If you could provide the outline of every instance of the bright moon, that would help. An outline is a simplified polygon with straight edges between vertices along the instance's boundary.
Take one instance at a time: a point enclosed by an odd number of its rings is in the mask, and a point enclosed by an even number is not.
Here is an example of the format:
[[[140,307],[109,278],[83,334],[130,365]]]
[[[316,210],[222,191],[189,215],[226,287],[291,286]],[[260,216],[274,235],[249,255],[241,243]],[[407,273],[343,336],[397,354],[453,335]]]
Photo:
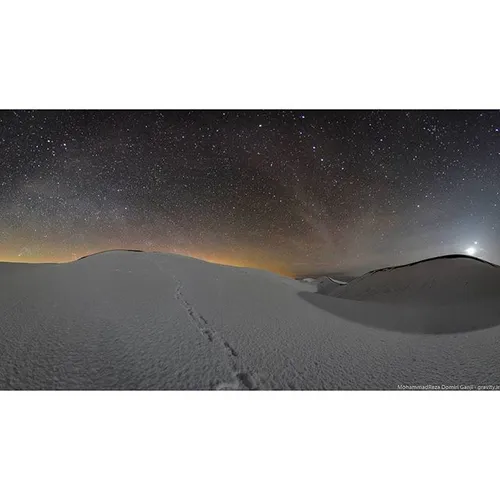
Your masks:
[[[475,247],[470,247],[466,249],[466,253],[469,255],[473,256],[476,252],[477,251]]]

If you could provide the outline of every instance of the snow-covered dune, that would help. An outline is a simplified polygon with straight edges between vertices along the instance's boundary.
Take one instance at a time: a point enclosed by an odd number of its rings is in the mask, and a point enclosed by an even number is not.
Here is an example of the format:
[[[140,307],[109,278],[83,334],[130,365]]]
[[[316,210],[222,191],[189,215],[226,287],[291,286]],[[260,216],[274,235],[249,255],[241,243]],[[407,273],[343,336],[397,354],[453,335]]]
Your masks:
[[[435,304],[412,302],[414,295],[404,288],[404,279],[394,271],[379,273],[398,278],[380,282],[401,299],[401,293],[407,293],[403,303],[390,300],[384,290],[384,300],[371,300],[377,293],[366,294],[361,284],[378,275],[374,273],[346,285],[333,284],[339,292],[353,294],[349,299],[317,294],[316,284],[302,282],[264,271],[217,265],[178,255],[121,251],[114,251],[93,255],[78,261],[62,264],[0,264],[0,389],[360,389],[395,388],[405,384],[494,384],[500,382],[500,322],[498,302],[496,281],[488,273],[497,273],[497,268],[479,262],[466,260],[447,275],[456,284],[457,275],[479,276],[487,285],[470,284],[480,300],[473,301],[475,320],[458,334],[430,335],[417,314]],[[450,288],[455,302],[445,299],[437,306],[459,315],[471,296]],[[397,311],[407,307],[407,316],[388,325],[380,317]],[[432,264],[433,273],[439,273],[439,266]],[[418,273],[410,275],[417,281]]]
[[[345,286],[318,287],[318,293],[332,297],[326,300],[318,296],[307,296],[306,299],[338,316],[366,325],[403,332],[424,333],[452,333],[472,331],[500,325],[500,267],[473,257],[458,255],[447,255],[406,265],[372,271],[354,280]]]
[[[462,255],[448,255],[425,260],[402,266],[379,269],[368,273],[350,282],[348,286],[335,288],[331,294],[337,297],[354,300],[367,300],[381,302],[402,302],[436,304],[447,304],[468,301],[480,301],[486,298],[495,298],[500,299],[500,267],[476,258]]]

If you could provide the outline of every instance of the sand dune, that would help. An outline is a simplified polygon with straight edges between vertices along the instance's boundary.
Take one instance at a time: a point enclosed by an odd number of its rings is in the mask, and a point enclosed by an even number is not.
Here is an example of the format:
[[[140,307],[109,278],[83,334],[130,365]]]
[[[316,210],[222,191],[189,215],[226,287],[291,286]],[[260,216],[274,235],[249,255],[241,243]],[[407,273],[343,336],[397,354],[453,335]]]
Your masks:
[[[437,259],[408,266],[370,273],[344,286],[332,282],[331,296],[318,293],[316,283],[302,282],[264,271],[217,265],[178,255],[112,250],[66,264],[0,264],[0,389],[204,389],[235,390],[298,389],[396,389],[398,385],[433,384],[494,384],[500,382],[500,332],[498,268],[472,258]]]
[[[500,325],[500,267],[473,257],[458,255],[450,255],[421,261],[407,265],[372,271],[354,280],[345,286],[337,286],[329,283],[318,286],[318,294],[303,293],[303,297],[315,305],[339,317],[367,326],[409,333],[456,333],[480,330]],[[322,295],[330,296],[326,300]]]
[[[477,258],[461,255],[449,255],[425,260],[402,266],[379,269],[368,273],[350,282],[348,286],[334,289],[332,295],[337,297],[354,300],[397,303],[440,304],[453,304],[492,298],[500,298],[500,267]]]

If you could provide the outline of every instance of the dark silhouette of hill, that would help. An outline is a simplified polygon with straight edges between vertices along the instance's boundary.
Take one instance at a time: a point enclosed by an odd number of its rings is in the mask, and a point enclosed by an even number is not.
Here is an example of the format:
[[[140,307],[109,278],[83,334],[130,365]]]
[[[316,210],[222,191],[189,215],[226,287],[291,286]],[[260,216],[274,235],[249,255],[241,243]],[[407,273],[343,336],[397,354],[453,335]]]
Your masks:
[[[110,250],[106,250],[94,253],[85,256],[79,257],[81,258],[76,259],[77,261],[81,260],[106,253],[117,252],[127,252],[144,253],[144,251],[143,250],[133,249],[114,249]]]

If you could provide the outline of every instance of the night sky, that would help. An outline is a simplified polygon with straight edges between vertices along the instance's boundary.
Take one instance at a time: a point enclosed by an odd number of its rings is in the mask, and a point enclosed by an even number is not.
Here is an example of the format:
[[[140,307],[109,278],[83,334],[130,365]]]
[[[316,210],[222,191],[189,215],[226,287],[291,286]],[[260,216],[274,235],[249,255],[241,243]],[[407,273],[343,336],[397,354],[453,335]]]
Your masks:
[[[318,274],[324,272],[355,274],[382,266],[395,265],[447,253],[469,253],[500,264],[500,111],[306,111],[0,111],[0,261],[51,262],[67,261],[104,249],[127,248],[181,253],[216,262],[268,269],[288,275]]]

